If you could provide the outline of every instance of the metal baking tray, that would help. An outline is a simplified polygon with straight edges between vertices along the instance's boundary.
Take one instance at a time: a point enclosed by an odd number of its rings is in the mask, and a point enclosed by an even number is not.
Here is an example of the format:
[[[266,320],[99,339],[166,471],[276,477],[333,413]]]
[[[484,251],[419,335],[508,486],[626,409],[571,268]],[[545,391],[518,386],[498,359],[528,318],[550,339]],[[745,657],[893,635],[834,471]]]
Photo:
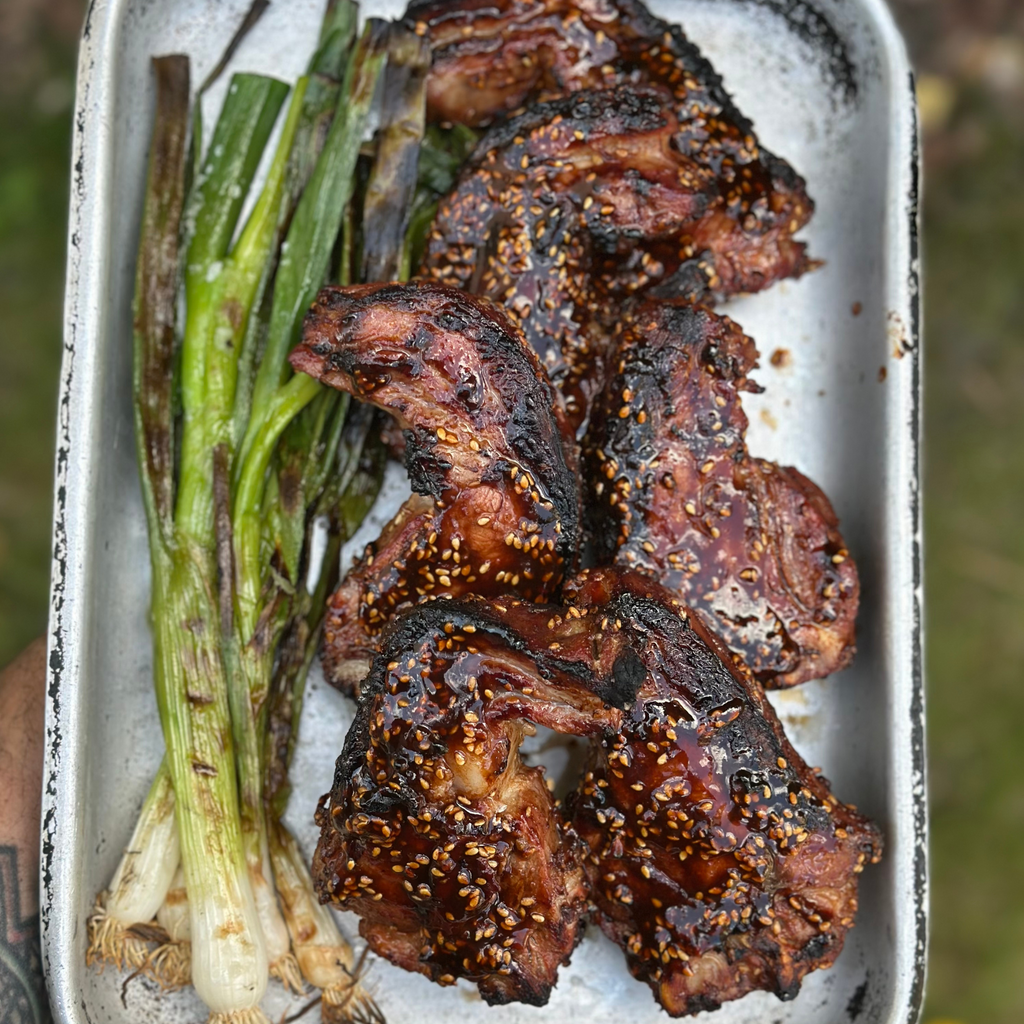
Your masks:
[[[917,227],[918,165],[913,81],[901,39],[883,0],[651,0],[655,12],[682,25],[714,63],[767,146],[790,160],[806,177],[818,210],[805,235],[823,268],[725,307],[759,342],[764,395],[746,397],[752,452],[800,467],[831,495],[862,574],[863,596],[856,664],[841,675],[774,696],[791,738],[810,763],[822,766],[841,798],[857,804],[885,829],[886,858],[863,875],[859,921],[834,969],[812,975],[792,1003],[758,992],[713,1014],[714,1024],[882,1024],[916,1021],[923,989],[927,891],[924,771],[919,460],[921,383]],[[55,1017],[62,1024],[201,1021],[204,1010],[190,992],[164,998],[144,981],[85,969],[86,921],[94,896],[109,880],[161,755],[162,743],[150,678],[151,645],[147,621],[149,570],[133,443],[130,401],[131,293],[153,98],[148,58],[156,53],[187,52],[196,82],[211,68],[249,0],[93,0],[82,35],[75,123],[64,346],[59,414],[41,871],[43,952]],[[637,1024],[664,1019],[646,987],[630,978],[619,952],[592,927],[544,1010],[521,1006],[486,1009],[468,984],[446,989],[377,961],[368,979],[391,1023],[490,1020],[497,1024],[570,1019]],[[328,787],[351,710],[316,674],[304,712],[289,820],[308,854],[316,841],[311,812]],[[275,2],[233,59],[232,69],[264,71],[294,81],[315,39],[323,0]],[[264,1005],[273,1020],[297,1006],[272,987]],[[398,15],[404,0],[363,0],[367,14]],[[395,467],[378,515],[402,496],[402,472]],[[211,121],[227,85],[207,96]],[[341,924],[354,937],[356,920],[343,914]]]

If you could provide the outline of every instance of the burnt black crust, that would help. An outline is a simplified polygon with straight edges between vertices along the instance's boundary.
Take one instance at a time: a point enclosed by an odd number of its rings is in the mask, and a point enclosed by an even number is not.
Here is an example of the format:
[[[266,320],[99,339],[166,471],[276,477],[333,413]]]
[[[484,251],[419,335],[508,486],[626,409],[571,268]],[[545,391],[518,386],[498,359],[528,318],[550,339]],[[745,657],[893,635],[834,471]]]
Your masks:
[[[601,697],[609,704],[626,709],[635,703],[638,693],[646,678],[646,669],[641,659],[631,648],[624,648],[612,665],[612,687]]]
[[[445,476],[453,467],[452,463],[436,453],[437,439],[435,434],[422,428],[415,427],[402,431],[405,441],[404,462],[409,478],[412,491],[439,500],[443,494]]]
[[[649,334],[636,330],[616,372],[606,387],[606,396],[616,396],[628,389],[644,405],[664,408],[666,419],[676,414],[676,400],[671,390],[674,366],[693,349],[699,361],[719,378],[743,385],[747,390],[761,390],[746,380],[746,369],[740,361],[713,343],[721,319],[706,308],[678,303],[657,305],[657,330]],[[659,423],[655,417],[618,416],[606,414],[595,425],[595,440],[606,453],[614,453],[636,483],[630,501],[639,510],[647,510],[648,496],[656,481],[656,471],[650,468],[657,460]],[[618,549],[620,518],[607,501],[589,500],[586,507],[588,538],[593,542],[599,564],[613,563]],[[742,432],[729,425],[723,431],[681,435],[677,427],[672,427],[673,440],[685,442],[693,451],[708,446],[709,454],[737,446],[738,453],[745,455]],[[587,467],[589,479],[599,479],[601,468],[591,455]],[[645,521],[641,514],[631,525],[634,537],[643,534]],[[615,402],[608,398],[609,408]]]
[[[671,108],[672,98],[668,91],[658,86],[642,86],[621,85],[608,89],[586,89],[561,97],[532,104],[524,111],[494,126],[483,136],[463,174],[467,178],[473,168],[492,150],[504,150],[513,145],[515,140],[551,123],[554,118],[561,117],[568,129],[579,129],[589,139],[595,136],[652,133],[666,125],[666,109]]]

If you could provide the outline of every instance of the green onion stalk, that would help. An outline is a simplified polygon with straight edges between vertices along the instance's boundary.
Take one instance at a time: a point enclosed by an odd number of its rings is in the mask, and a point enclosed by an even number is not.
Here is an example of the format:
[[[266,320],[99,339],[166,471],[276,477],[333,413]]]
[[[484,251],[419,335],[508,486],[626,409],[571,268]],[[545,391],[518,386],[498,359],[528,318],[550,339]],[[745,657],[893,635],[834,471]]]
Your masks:
[[[409,209],[408,220],[400,257],[399,274],[406,281],[421,264],[429,233],[437,212],[440,199],[452,190],[457,180],[460,168],[474,149],[479,137],[473,129],[461,124],[455,124],[447,128],[436,125],[428,126],[419,151],[417,184]]]
[[[235,75],[186,211],[190,239],[184,263],[186,314],[180,364],[182,418],[180,470],[172,522],[163,524],[155,541],[150,527],[153,573],[152,614],[155,654],[154,678],[174,792],[179,841],[190,912],[192,983],[217,1021],[263,1021],[259,1006],[268,978],[267,944],[246,862],[227,676],[222,650],[214,521],[215,471],[234,367],[219,325],[219,315],[229,310],[236,321],[244,321],[252,298],[254,268],[265,256],[267,222],[275,224],[281,189],[281,152],[291,140],[283,137],[268,184],[234,248],[230,247],[241,208],[288,89],[282,83],[257,75]]]
[[[324,280],[351,189],[358,152],[385,57],[385,26],[371,21],[348,68],[342,93],[346,101],[334,120],[320,156],[295,211],[277,268],[267,333],[253,385],[249,418],[231,478],[228,459],[224,457],[220,491],[226,497],[218,506],[217,548],[221,553],[221,578],[232,583],[222,622],[241,797],[243,832],[248,866],[267,934],[274,934],[275,949],[290,959],[288,930],[277,905],[270,863],[268,834],[262,796],[262,742],[274,655],[297,583],[297,565],[274,532],[274,508],[288,502],[300,515],[316,500],[324,485],[323,473],[312,474],[316,482],[308,488],[282,490],[270,468],[284,433],[309,405],[309,415],[301,416],[306,457],[317,466],[330,465],[346,410],[311,377],[289,375],[285,358],[297,340],[302,318]],[[293,958],[281,970],[283,980],[301,985]]]
[[[151,146],[134,303],[134,412],[143,497],[153,563],[165,564],[164,538],[173,529],[174,399],[172,378],[175,355],[175,304],[179,281],[178,235],[185,197],[189,107],[189,63],[184,56],[166,56],[153,61],[157,90],[156,122]],[[151,974],[149,937],[137,929],[152,921],[165,896],[179,863],[178,833],[174,821],[174,792],[165,758],[146,797],[135,830],[107,891],[99,896],[89,923],[88,963],[111,964]]]
[[[404,238],[408,230],[418,183],[418,167],[425,130],[427,77],[430,68],[431,50],[428,41],[401,25],[393,25],[389,48],[389,60],[384,86],[383,121],[380,128],[376,153],[363,204],[363,226],[362,281],[386,281],[409,277],[401,268]]]
[[[306,530],[301,559],[303,581],[285,631],[271,693],[265,755],[265,796],[273,868],[294,951],[307,982],[322,990],[322,1018],[328,1024],[349,1020],[371,1021],[383,1020],[374,1002],[361,987],[351,948],[340,934],[332,912],[317,901],[304,857],[282,821],[290,790],[288,771],[295,745],[307,673],[318,646],[327,597],[337,585],[341,544],[353,534],[378,496],[387,453],[380,439],[380,422],[372,408],[356,406],[349,418],[338,451],[338,468],[333,485],[324,493],[317,515],[326,522],[325,550],[314,583],[309,572],[314,532]],[[281,521],[286,534],[289,523]]]
[[[263,268],[272,252],[284,194],[286,168],[308,80],[300,79],[296,86],[265,187],[250,218],[229,257],[214,272],[207,255],[200,247],[205,235],[201,221],[197,225],[186,273],[186,307],[197,310],[198,329],[186,320],[183,367],[200,366],[202,391],[194,401],[198,413],[192,435],[199,438],[195,445],[205,464],[189,460],[187,448],[183,453],[178,519],[183,531],[193,532],[205,551],[215,551],[221,589],[218,610],[239,787],[241,842],[271,975],[296,989],[301,986],[289,947],[286,927],[279,911],[271,877],[262,852],[257,793],[251,793],[251,773],[247,771],[246,751],[256,740],[257,724],[247,700],[236,699],[237,687],[231,684],[234,667],[230,584],[231,534],[221,526],[230,522],[230,477],[232,428],[239,353]],[[188,380],[183,387],[185,420],[184,439],[190,437]],[[205,180],[199,188],[199,211],[210,205],[203,195]],[[189,341],[200,333],[194,352],[189,352]],[[186,869],[186,890],[193,892]],[[211,144],[217,153],[217,132]],[[209,327],[201,318],[210,315]],[[198,247],[199,259],[191,259]]]

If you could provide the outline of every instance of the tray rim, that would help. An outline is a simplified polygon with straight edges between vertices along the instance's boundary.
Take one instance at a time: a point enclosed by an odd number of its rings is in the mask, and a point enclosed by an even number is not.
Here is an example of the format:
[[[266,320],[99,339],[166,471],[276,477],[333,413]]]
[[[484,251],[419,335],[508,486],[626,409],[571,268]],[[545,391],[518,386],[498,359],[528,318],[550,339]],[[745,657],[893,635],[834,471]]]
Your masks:
[[[76,683],[82,668],[86,602],[81,600],[91,561],[88,538],[94,479],[87,451],[98,411],[89,400],[97,372],[95,351],[79,339],[102,336],[110,191],[108,171],[114,158],[112,110],[116,85],[113,69],[119,26],[132,0],[90,0],[84,20],[78,62],[73,136],[62,359],[57,414],[51,582],[47,648],[46,713],[40,856],[40,915],[43,967],[56,1024],[89,1024],[88,1008],[74,986],[74,974],[68,959],[79,924],[70,901],[59,898],[73,883],[85,843],[73,817],[60,811],[78,806],[83,783],[81,715]],[[887,540],[897,580],[910,588],[900,596],[911,624],[907,647],[892,661],[892,776],[889,794],[899,815],[913,820],[911,849],[890,849],[889,856],[896,857],[896,881],[908,884],[912,906],[912,952],[904,928],[896,938],[895,999],[887,1024],[916,1024],[924,997],[928,927],[928,881],[921,462],[923,406],[919,205],[921,174],[915,81],[904,42],[885,0],[857,0],[857,6],[876,32],[891,78],[892,119],[889,136],[890,209],[888,213],[885,292],[888,308],[906,316],[903,352],[911,367],[899,395],[905,437],[888,463],[896,481],[890,495],[900,514]],[[775,8],[772,0],[739,0]],[[899,93],[899,81],[906,83],[903,100]]]

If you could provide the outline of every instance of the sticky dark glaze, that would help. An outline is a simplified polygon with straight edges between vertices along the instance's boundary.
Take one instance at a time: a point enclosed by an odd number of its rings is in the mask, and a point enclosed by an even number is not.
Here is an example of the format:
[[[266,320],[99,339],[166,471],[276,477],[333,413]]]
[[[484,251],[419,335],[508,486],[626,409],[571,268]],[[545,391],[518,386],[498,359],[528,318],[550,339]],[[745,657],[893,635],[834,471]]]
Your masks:
[[[708,287],[714,292],[753,291],[782,276],[800,273],[808,267],[803,246],[792,242],[792,235],[807,222],[813,210],[804,182],[789,165],[760,146],[749,120],[734,106],[717,73],[679,28],[651,15],[639,0],[464,0],[455,4],[433,0],[411,3],[406,23],[432,40],[435,55],[427,93],[434,118],[483,125],[529,102],[577,91],[625,84],[662,86],[669,91],[678,121],[675,147],[703,169],[713,183],[714,211],[677,246],[661,255],[677,273],[674,289]],[[727,248],[733,259],[709,270],[703,266],[708,249],[719,259]]]
[[[424,598],[517,591],[533,601],[555,594],[565,572],[575,566],[579,529],[579,495],[574,456],[556,396],[523,338],[500,309],[481,299],[431,284],[373,285],[323,289],[305,321],[302,344],[289,357],[294,368],[392,413],[405,433],[405,461],[415,493],[351,571],[331,599],[325,624],[324,666],[328,679],[349,692],[363,675],[380,630],[396,609]]]
[[[591,848],[587,868],[602,930],[624,949],[632,974],[648,983],[669,1015],[680,1016],[709,1010],[758,988],[792,999],[806,973],[833,964],[857,911],[857,879],[865,864],[881,859],[881,838],[874,825],[832,795],[828,781],[808,767],[789,743],[760,686],[748,674],[728,664],[728,655],[696,615],[679,607],[664,589],[638,575],[599,570],[582,576],[568,588],[567,597],[581,613],[615,622],[644,671],[636,701],[617,734],[593,745],[591,764],[572,800],[572,823]]]
[[[524,1002],[545,1005],[558,973],[579,940],[588,897],[582,863],[587,850],[556,808],[541,769],[524,766],[517,751],[532,722],[581,736],[615,728],[624,714],[596,695],[578,666],[547,651],[531,654],[531,642],[499,617],[506,606],[455,600],[424,604],[395,619],[384,636],[336,769],[333,791],[322,800],[316,816],[322,832],[312,867],[320,899],[358,913],[361,933],[375,952],[407,970],[420,972],[445,985],[462,976],[476,983],[488,1003]]]
[[[464,976],[476,982],[487,1001],[545,1002],[557,972],[575,944],[588,888],[603,930],[623,948],[631,969],[673,1016],[696,1012],[760,988],[791,998],[808,971],[833,963],[856,912],[857,875],[882,849],[877,829],[831,794],[828,783],[798,758],[757,681],[726,663],[729,654],[693,613],[649,577],[613,568],[589,571],[566,584],[566,605],[543,606],[518,599],[433,601],[396,617],[386,631],[335,773],[334,787],[317,812],[321,835],[313,870],[321,898],[359,913],[362,933],[377,953],[445,984]],[[553,802],[539,771],[523,767],[516,750],[530,722],[591,739],[591,762],[564,814]]]
[[[838,528],[837,518],[825,495],[797,470],[750,457],[744,438],[748,423],[740,402],[742,391],[758,389],[748,378],[758,356],[753,342],[728,318],[677,303],[642,303],[624,319],[617,336],[618,351],[609,384],[595,410],[585,458],[589,525],[599,561],[611,561],[652,574],[694,608],[765,686],[786,687],[845,668],[853,658],[859,591],[858,573]]]

